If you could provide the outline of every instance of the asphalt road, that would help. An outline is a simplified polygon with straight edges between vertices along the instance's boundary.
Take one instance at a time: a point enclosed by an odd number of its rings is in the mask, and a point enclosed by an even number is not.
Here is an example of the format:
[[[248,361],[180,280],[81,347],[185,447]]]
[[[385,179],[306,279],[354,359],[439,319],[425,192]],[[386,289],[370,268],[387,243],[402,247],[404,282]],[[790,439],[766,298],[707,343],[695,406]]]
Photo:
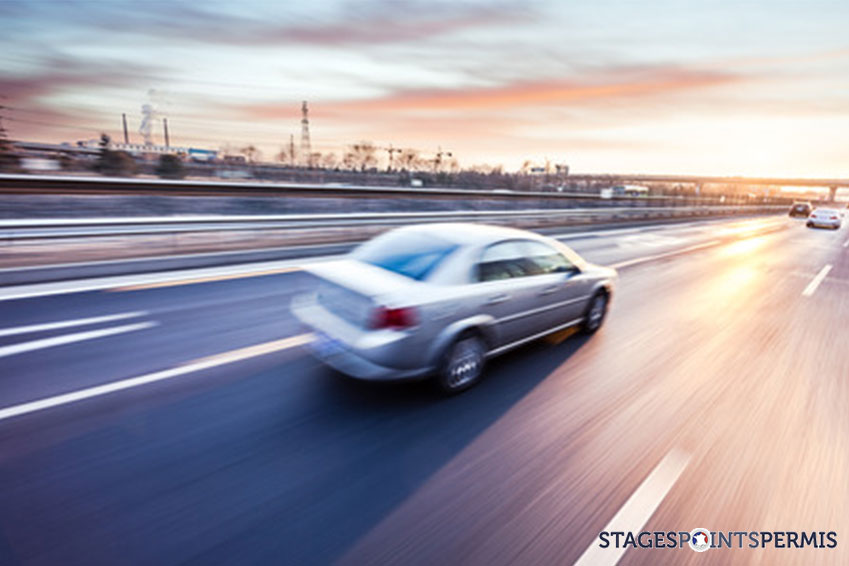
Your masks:
[[[740,222],[706,222],[570,236],[568,243],[591,261],[620,265],[620,285],[605,327],[593,337],[549,338],[494,360],[483,383],[461,396],[442,399],[426,384],[375,385],[347,380],[318,365],[303,352],[306,337],[287,311],[291,295],[310,286],[310,277],[285,263],[225,271],[202,270],[134,285],[134,275],[101,282],[0,289],[0,565],[153,564],[571,564],[614,564],[619,556],[614,549],[596,549],[600,530],[627,530],[836,531],[836,549],[712,549],[702,555],[683,549],[630,549],[619,564],[849,564],[849,353],[845,324],[849,317],[849,239],[846,231],[813,230],[784,217]]]

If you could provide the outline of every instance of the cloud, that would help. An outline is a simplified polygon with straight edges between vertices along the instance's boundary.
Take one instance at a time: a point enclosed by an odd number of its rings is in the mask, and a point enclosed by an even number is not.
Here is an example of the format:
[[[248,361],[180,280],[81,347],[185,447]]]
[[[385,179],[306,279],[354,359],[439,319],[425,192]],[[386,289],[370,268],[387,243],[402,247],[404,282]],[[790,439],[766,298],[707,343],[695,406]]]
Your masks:
[[[513,111],[543,106],[592,105],[611,101],[658,97],[666,98],[679,93],[730,84],[743,79],[740,75],[715,71],[690,71],[674,68],[666,68],[643,72],[609,76],[576,80],[519,81],[486,88],[431,89],[400,90],[383,97],[352,101],[342,101],[323,105],[323,112],[337,116],[361,112],[386,113],[414,113],[420,115],[448,112]],[[293,117],[293,109],[289,105],[265,104],[243,106],[243,112],[250,118],[272,119]]]
[[[153,67],[137,64],[98,62],[82,62],[59,57],[47,57],[25,74],[0,74],[0,93],[3,105],[8,107],[7,116],[10,131],[15,137],[22,138],[68,136],[70,131],[76,131],[78,135],[89,135],[99,130],[98,126],[107,112],[107,107],[98,113],[87,112],[82,114],[58,102],[56,98],[68,93],[83,91],[95,95],[100,89],[118,87],[142,90],[147,80],[142,78],[152,71]]]
[[[140,64],[84,62],[60,57],[51,57],[43,60],[31,71],[25,74],[16,74],[12,73],[0,74],[0,91],[7,99],[15,101],[28,100],[55,93],[63,89],[74,87],[84,87],[90,89],[117,86],[137,86],[153,71],[152,67]]]
[[[137,4],[105,3],[78,3],[71,9],[63,3],[47,3],[53,10],[41,10],[40,17],[50,19],[58,25],[139,35],[147,39],[163,39],[206,43],[217,46],[224,45],[253,47],[264,46],[304,45],[334,47],[376,45],[423,40],[457,31],[497,25],[511,25],[521,18],[529,18],[533,12],[526,4],[509,2],[427,2],[420,0],[381,0],[368,2],[348,2],[333,6],[304,6],[281,4],[247,5],[235,12],[232,4],[209,2],[201,4],[148,2]],[[20,14],[22,5],[12,3]]]

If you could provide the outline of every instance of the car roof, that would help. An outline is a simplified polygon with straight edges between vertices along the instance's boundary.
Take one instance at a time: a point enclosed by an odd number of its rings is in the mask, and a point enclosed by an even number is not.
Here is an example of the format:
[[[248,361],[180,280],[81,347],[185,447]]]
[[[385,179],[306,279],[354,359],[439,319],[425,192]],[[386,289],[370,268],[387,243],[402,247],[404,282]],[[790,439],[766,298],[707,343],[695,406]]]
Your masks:
[[[486,245],[501,240],[514,238],[535,239],[542,239],[539,235],[532,232],[513,228],[484,224],[462,223],[434,223],[413,225],[397,229],[399,231],[430,235],[445,240],[449,240],[464,245]]]

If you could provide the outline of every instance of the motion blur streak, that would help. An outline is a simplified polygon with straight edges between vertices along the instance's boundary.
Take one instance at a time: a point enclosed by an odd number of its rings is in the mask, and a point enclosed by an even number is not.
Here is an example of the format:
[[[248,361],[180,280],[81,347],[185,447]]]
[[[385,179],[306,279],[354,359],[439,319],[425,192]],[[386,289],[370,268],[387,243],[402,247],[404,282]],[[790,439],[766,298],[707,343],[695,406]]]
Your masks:
[[[722,242],[719,240],[713,240],[695,245],[681,249],[678,249],[667,252],[631,259],[613,264],[612,267],[619,269],[645,263],[652,261],[686,253],[705,248],[715,246]]]
[[[214,275],[202,277],[190,278],[127,286],[110,289],[112,291],[119,292],[134,291],[159,288],[173,286],[223,281],[248,277],[255,277],[293,272],[301,269],[296,267],[290,267],[276,269],[262,270],[251,272],[230,274]]]
[[[689,457],[676,449],[667,454],[605,527],[604,531],[613,532],[618,531],[623,532],[640,530],[645,524],[660,504],[686,467]],[[575,566],[614,566],[626,551],[624,547],[612,551],[600,548],[594,541],[575,563]]]
[[[164,380],[173,378],[222,365],[236,362],[305,344],[311,339],[311,335],[306,334],[248,347],[198,360],[175,368],[133,378],[110,383],[101,386],[73,392],[16,406],[0,409],[0,420],[6,419],[40,410],[58,406]],[[148,328],[153,323],[147,323]]]
[[[298,348],[222,364],[190,378],[169,380],[0,422],[0,564],[138,564],[142,565],[293,564],[571,564],[580,557],[672,450],[690,455],[688,463],[644,525],[643,530],[835,530],[839,541],[836,549],[740,549],[695,553],[688,549],[628,549],[620,565],[848,564],[849,387],[844,327],[849,314],[849,255],[845,230],[808,230],[802,220],[786,218],[755,250],[729,255],[720,244],[623,269],[606,325],[594,337],[574,336],[556,345],[541,340],[494,360],[477,388],[449,400],[437,397],[426,384],[384,385],[354,382],[325,370]],[[200,360],[301,334],[287,309],[292,297],[314,285],[307,272],[295,272],[123,293],[92,292],[3,302],[4,327],[141,310],[161,324],[153,331],[106,337],[96,347],[74,344],[3,358],[0,398],[8,407],[110,384],[120,378],[186,370],[185,359]],[[731,222],[644,228],[625,237],[615,234],[571,240],[568,244],[590,261],[608,265],[708,242]],[[825,265],[833,266],[809,298],[800,294]]]
[[[131,312],[81,319],[69,320],[37,324],[12,328],[8,328],[0,329],[0,337],[39,332],[49,330],[89,325],[131,318],[137,318],[143,316],[148,313],[142,312]]]
[[[0,347],[0,357],[4,357],[27,352],[79,342],[96,339],[117,334],[146,329],[156,325],[154,321],[133,324],[69,334],[55,337],[42,339]]]

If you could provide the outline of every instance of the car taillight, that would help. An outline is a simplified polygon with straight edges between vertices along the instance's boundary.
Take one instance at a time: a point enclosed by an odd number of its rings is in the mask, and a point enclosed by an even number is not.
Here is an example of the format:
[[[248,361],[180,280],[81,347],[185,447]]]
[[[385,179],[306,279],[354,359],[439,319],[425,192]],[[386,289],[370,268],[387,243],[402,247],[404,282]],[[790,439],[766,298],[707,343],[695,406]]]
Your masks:
[[[836,216],[831,216],[830,219],[835,220],[839,217]]]
[[[396,328],[408,328],[414,326],[418,323],[418,317],[416,309],[411,307],[395,308],[391,308],[380,306],[374,310],[371,321],[371,328],[375,329]]]

